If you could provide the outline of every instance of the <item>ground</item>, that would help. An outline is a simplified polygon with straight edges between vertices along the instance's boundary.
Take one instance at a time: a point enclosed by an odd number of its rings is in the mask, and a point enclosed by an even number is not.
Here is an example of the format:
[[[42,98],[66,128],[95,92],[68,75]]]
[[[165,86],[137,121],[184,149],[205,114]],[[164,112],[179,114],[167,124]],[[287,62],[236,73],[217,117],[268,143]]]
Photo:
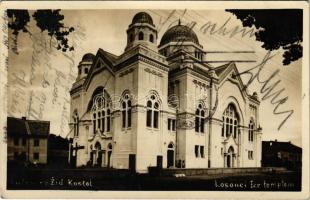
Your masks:
[[[301,187],[301,174],[297,172],[286,171],[279,173],[264,173],[238,174],[198,175],[200,176],[173,177],[151,176],[147,174],[133,174],[127,170],[95,169],[45,169],[39,168],[16,170],[8,168],[8,189],[34,189],[89,190],[107,190],[162,191],[183,190],[210,191],[300,191]]]

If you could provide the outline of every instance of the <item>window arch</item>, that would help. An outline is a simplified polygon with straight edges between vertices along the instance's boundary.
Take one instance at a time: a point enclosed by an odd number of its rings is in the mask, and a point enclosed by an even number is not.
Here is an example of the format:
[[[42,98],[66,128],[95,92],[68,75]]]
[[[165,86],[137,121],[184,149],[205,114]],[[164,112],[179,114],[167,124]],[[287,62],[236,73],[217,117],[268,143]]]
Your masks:
[[[150,34],[149,39],[149,40],[152,44],[154,42],[154,38],[153,34]]]
[[[122,101],[122,128],[127,128],[131,127],[131,117],[132,107],[131,100],[129,96],[129,94],[125,94]]]
[[[107,126],[106,131],[109,132],[110,132],[111,128],[111,113],[110,109],[107,109]]]
[[[153,95],[152,94],[147,102],[147,110],[146,125],[147,127],[158,128],[159,118],[159,103],[154,94]]]
[[[133,34],[131,33],[129,36],[129,41],[132,42],[133,42],[134,38]]]
[[[73,117],[74,123],[74,128],[73,126],[74,132],[74,136],[78,136],[79,134],[79,117],[77,112],[76,110]]]
[[[101,115],[101,132],[104,132],[105,128],[105,110],[102,110]]]
[[[144,40],[144,36],[143,32],[139,32],[138,39],[140,40]]]
[[[168,149],[174,149],[174,145],[173,142],[170,142],[168,146]]]
[[[254,123],[252,119],[251,118],[249,125],[248,140],[248,141],[253,142],[254,140]]]
[[[102,92],[95,95],[93,95],[92,104],[92,115],[93,129],[93,133],[95,134],[99,132],[102,133],[106,132],[110,132],[111,126],[111,101],[108,94],[107,93],[102,91]]]
[[[97,150],[101,150],[101,144],[97,141],[95,144],[95,149]]]
[[[110,142],[107,147],[108,150],[112,150],[112,144]]]
[[[202,104],[199,104],[197,110],[196,108],[195,117],[195,132],[205,133],[204,132],[204,128],[205,116],[205,112],[203,108]]]
[[[233,135],[234,138],[236,138],[238,133],[239,117],[234,105],[233,104],[229,104],[225,111],[224,110],[223,117],[222,135],[222,137],[228,137],[231,135]]]

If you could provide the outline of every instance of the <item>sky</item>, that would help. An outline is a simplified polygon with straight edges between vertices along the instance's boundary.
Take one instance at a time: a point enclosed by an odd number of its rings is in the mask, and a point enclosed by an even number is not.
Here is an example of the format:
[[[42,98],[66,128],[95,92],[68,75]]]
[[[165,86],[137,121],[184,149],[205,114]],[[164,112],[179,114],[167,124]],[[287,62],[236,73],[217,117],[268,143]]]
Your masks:
[[[134,15],[140,11],[144,11],[150,14],[158,31],[158,43],[166,30],[171,26],[177,24],[180,18],[182,24],[196,23],[193,29],[197,35],[200,43],[207,53],[206,58],[208,61],[221,60],[253,60],[257,62],[247,62],[237,63],[237,68],[241,72],[255,66],[262,61],[267,51],[261,47],[262,43],[256,41],[254,36],[247,35],[243,37],[240,33],[232,37],[202,32],[201,27],[208,22],[216,24],[218,28],[226,23],[227,30],[238,26],[242,29],[242,24],[235,16],[223,10],[123,10],[62,10],[61,12],[64,16],[64,25],[74,26],[76,31],[69,36],[69,43],[74,46],[75,51],[67,53],[62,53],[53,48],[53,43],[45,32],[40,32],[32,19],[29,25],[29,29],[33,35],[22,33],[17,36],[17,52],[9,51],[8,83],[9,87],[8,104],[8,115],[16,117],[26,116],[31,119],[38,119],[51,121],[51,133],[58,135],[65,136],[69,133],[68,122],[69,124],[70,98],[69,91],[77,75],[77,66],[84,54],[89,52],[95,54],[99,48],[118,55],[123,54],[126,44],[126,31]],[[283,50],[272,51],[273,58],[267,62],[261,74],[264,81],[276,70],[280,70],[273,81],[281,80],[276,90],[286,88],[280,97],[288,97],[287,103],[281,105],[280,110],[294,110],[293,114],[278,131],[278,126],[285,117],[284,115],[273,115],[274,106],[269,100],[261,101],[259,113],[260,117],[260,124],[263,129],[263,140],[289,141],[301,147],[301,97],[302,63],[300,59],[287,66],[282,66],[282,56]],[[262,98],[260,91],[262,85],[255,81],[249,88],[250,93],[256,91],[260,99]],[[239,51],[249,51],[253,53],[208,53],[218,51],[234,52]],[[11,33],[9,33],[10,47],[14,46],[15,40]],[[242,75],[242,80],[246,83],[248,79]],[[225,63],[219,63],[215,66]]]

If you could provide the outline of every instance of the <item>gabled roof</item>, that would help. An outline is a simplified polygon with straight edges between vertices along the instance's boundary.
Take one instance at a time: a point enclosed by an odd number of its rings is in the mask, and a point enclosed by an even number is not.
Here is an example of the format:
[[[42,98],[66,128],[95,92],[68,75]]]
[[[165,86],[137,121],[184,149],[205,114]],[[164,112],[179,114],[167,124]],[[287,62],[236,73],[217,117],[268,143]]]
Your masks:
[[[293,153],[301,153],[303,149],[295,145],[290,142],[286,142],[270,141],[262,141],[262,148],[263,152],[270,152],[276,153],[281,151]]]
[[[222,65],[218,67],[214,68],[216,75],[219,76],[229,67],[230,63],[229,63]]]
[[[46,121],[41,121],[27,120],[26,122],[28,125],[30,134],[33,135],[48,135],[49,133],[50,126],[50,122]]]
[[[254,99],[253,95],[250,95],[247,90],[241,78],[238,74],[239,74],[238,70],[234,62],[230,62],[228,63],[218,67],[214,68],[215,72],[218,77],[218,81],[220,85],[225,82],[223,82],[231,73],[231,71],[235,71],[233,72],[235,76],[232,76],[230,80],[235,80],[234,82],[238,84],[238,86],[242,93],[244,97],[250,98],[258,103],[259,103],[259,101],[256,96]]]
[[[46,136],[49,134],[50,126],[50,122],[48,121],[34,120],[26,120],[25,118],[19,119],[21,118],[8,117],[7,120],[7,134],[10,136],[14,135],[18,135],[23,136],[21,135],[28,136]]]
[[[10,135],[29,134],[27,130],[25,121],[21,119],[10,117],[8,117],[7,120],[7,134]]]
[[[103,62],[106,64],[106,68],[114,77],[114,73],[115,69],[114,67],[116,63],[119,58],[120,57],[113,54],[103,50],[104,49],[99,48],[95,57],[93,61],[92,65],[84,83],[83,84],[87,89],[92,79],[95,75],[95,74],[100,72],[101,70],[102,72],[102,68],[98,70],[97,71],[96,66]]]
[[[115,55],[104,50],[100,48],[99,47],[98,54],[99,52],[99,56],[103,56],[113,65],[115,65],[116,61],[118,60],[119,56]]]

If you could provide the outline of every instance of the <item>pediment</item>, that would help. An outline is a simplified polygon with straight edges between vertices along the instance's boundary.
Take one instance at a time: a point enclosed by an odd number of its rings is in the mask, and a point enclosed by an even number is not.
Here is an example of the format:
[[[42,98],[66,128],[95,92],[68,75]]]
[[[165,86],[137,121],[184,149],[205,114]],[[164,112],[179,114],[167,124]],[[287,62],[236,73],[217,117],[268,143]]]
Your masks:
[[[247,92],[247,90],[242,80],[238,74],[239,74],[239,72],[234,62],[230,62],[232,63],[229,63],[225,70],[223,70],[221,74],[219,76],[219,89],[226,81],[230,81],[233,84],[237,85],[244,99],[249,96]]]
[[[98,51],[95,57],[92,65],[84,83],[86,88],[88,88],[89,85],[94,76],[95,76],[101,73],[106,70],[107,71],[108,71],[111,76],[115,76],[115,74],[113,70],[113,63],[111,63],[105,54],[100,53],[100,51]]]

